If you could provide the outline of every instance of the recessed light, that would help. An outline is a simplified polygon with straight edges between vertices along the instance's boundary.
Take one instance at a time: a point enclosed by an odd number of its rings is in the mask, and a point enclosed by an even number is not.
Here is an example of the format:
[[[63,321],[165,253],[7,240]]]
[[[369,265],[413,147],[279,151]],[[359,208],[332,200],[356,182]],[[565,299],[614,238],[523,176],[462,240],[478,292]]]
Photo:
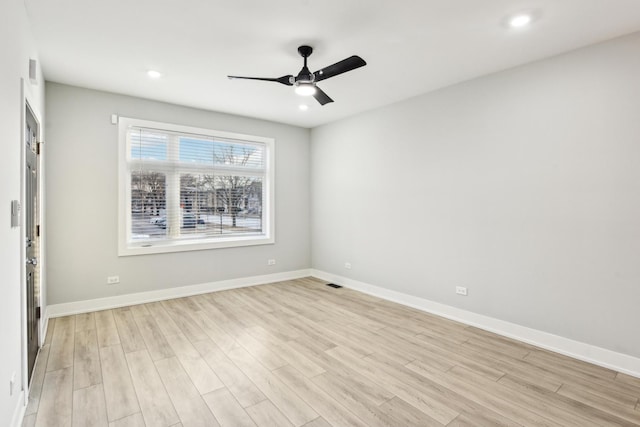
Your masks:
[[[525,14],[521,14],[513,17],[509,20],[509,26],[513,28],[520,28],[525,27],[531,23],[532,19],[531,15]]]
[[[158,79],[163,76],[161,75],[163,74],[158,71],[154,70],[148,70],[147,72],[147,76],[150,78],[154,79]]]
[[[303,111],[307,111],[309,109],[308,105],[302,104],[300,106],[299,104],[299,109]]]

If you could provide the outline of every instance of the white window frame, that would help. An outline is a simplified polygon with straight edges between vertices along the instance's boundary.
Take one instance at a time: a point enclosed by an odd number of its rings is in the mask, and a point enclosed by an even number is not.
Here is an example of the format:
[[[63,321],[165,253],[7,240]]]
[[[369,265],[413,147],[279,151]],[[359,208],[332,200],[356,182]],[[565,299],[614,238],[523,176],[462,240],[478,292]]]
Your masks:
[[[124,256],[165,253],[271,244],[275,243],[275,220],[274,215],[275,203],[274,186],[275,172],[274,168],[275,150],[275,140],[272,138],[227,132],[125,117],[118,117],[118,142],[119,146],[118,171],[119,178],[118,231],[118,256]],[[148,128],[188,134],[194,134],[208,137],[243,141],[264,144],[266,173],[263,188],[265,195],[262,208],[264,215],[262,235],[256,235],[190,239],[132,242],[130,238],[132,221],[131,210],[131,177],[128,165],[127,130],[132,127]]]

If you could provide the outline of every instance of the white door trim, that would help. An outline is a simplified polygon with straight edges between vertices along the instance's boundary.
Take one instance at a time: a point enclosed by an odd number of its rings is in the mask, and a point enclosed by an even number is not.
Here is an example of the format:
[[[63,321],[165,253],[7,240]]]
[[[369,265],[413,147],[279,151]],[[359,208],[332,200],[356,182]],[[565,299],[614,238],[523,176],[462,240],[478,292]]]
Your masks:
[[[27,327],[27,302],[25,264],[26,257],[25,226],[25,211],[22,207],[20,222],[20,256],[21,316],[21,390],[23,401],[22,413],[28,404],[29,395],[28,368]],[[38,124],[38,141],[42,141],[43,129],[42,116],[36,107],[37,104],[29,83],[21,78],[21,101],[20,105],[21,111],[20,154],[21,161],[20,170],[20,203],[23,208],[26,203],[26,190],[25,175],[26,149],[25,145],[26,131],[26,108],[28,107]],[[44,252],[41,237],[40,244],[40,293],[42,296],[44,269]],[[39,184],[40,201],[39,217],[38,221],[42,225],[43,207],[42,199],[43,187]],[[39,345],[43,344],[42,327],[44,322],[40,318],[39,327]],[[39,182],[42,185],[42,175],[40,171]],[[38,161],[42,164],[42,158]]]

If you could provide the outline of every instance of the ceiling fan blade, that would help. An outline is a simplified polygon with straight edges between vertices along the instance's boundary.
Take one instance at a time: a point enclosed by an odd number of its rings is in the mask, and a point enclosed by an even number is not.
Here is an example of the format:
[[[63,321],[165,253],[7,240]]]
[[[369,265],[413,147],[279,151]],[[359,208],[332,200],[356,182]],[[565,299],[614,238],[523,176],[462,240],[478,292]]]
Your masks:
[[[277,78],[268,78],[254,77],[232,76],[228,76],[228,78],[232,80],[235,79],[246,79],[253,80],[266,81],[277,82],[288,86],[292,86],[291,79],[294,76],[290,75],[286,75],[288,76],[284,76]]]
[[[355,69],[366,65],[366,63],[363,59],[355,55],[350,57],[324,68],[319,70],[314,73],[315,77],[315,81],[321,81]]]
[[[327,94],[318,87],[316,85],[316,91],[314,95],[313,95],[316,100],[322,105],[324,105],[328,103],[334,102]]]

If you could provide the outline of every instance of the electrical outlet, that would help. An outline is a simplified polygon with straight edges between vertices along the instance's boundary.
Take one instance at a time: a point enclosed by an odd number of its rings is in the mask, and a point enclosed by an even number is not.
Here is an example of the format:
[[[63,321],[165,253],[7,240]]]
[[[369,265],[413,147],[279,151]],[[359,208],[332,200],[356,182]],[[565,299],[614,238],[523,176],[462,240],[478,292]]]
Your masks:
[[[345,262],[345,265],[344,265],[346,269],[351,269],[352,267],[351,263],[349,262]]]
[[[119,276],[108,276],[107,279],[107,284],[110,285],[120,283],[120,281]]]
[[[271,266],[272,266],[276,264],[276,260],[274,259],[269,259],[268,261],[268,265]]]
[[[467,289],[466,287],[456,286],[455,290],[456,292],[456,294],[460,295],[467,296]]]

